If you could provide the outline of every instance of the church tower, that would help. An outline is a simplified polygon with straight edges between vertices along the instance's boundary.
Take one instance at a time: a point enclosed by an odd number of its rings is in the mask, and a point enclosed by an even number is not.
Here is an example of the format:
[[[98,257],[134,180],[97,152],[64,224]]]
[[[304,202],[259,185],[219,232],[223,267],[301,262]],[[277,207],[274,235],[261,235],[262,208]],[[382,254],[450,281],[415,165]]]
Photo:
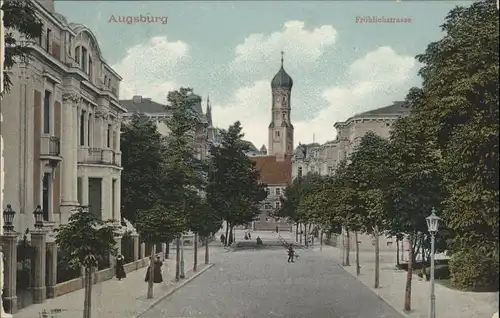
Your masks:
[[[285,72],[283,65],[283,52],[281,52],[281,68],[271,81],[272,95],[271,122],[268,128],[268,155],[274,156],[293,155],[293,144],[294,128],[291,122],[290,114],[291,110],[291,92],[293,84],[293,79]]]

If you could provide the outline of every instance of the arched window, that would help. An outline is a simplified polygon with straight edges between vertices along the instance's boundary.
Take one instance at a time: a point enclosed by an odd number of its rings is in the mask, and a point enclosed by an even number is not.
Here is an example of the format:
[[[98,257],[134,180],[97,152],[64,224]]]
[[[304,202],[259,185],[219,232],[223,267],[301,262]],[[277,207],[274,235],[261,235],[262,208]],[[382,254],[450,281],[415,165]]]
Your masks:
[[[302,167],[298,167],[298,176],[299,178],[302,177],[303,171],[302,172]]]
[[[80,66],[80,46],[77,46],[75,49],[75,55],[74,53],[75,59],[75,60]]]
[[[107,81],[108,79],[106,74],[104,77],[104,85],[105,87],[107,85]]]

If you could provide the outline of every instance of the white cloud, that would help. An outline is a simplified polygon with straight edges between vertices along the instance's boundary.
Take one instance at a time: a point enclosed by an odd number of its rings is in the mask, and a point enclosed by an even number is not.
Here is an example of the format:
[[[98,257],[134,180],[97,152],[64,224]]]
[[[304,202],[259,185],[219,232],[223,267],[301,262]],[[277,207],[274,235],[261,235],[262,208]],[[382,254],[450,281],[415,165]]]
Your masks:
[[[392,101],[401,99],[405,96],[410,78],[415,74],[416,62],[413,57],[398,55],[391,47],[380,47],[357,60],[350,65],[343,83],[325,90],[322,94],[322,98],[328,102],[329,106],[319,112],[311,119],[293,123],[295,128],[295,145],[300,141],[304,143],[312,141],[313,133],[317,142],[323,142],[334,139],[336,134],[333,124],[338,121],[342,121],[357,113],[389,105]],[[226,128],[237,118],[242,122],[247,139],[253,142],[258,147],[263,144],[267,144],[268,125],[271,119],[270,111],[271,105],[271,98],[270,79],[255,82],[252,86],[239,88],[236,92],[229,103],[214,106],[214,122],[221,127]],[[294,108],[307,103],[292,97],[292,121]],[[294,81],[299,82],[301,77],[295,76]],[[297,95],[292,92],[292,96]]]
[[[335,43],[337,31],[330,25],[325,25],[311,30],[307,30],[303,21],[289,21],[284,23],[283,30],[268,35],[260,34],[252,34],[245,38],[244,42],[236,46],[235,53],[235,57],[231,64],[231,69],[235,71],[252,72],[268,67],[270,61],[279,61],[280,55],[280,51],[284,51],[286,64],[295,67],[306,67],[320,58],[325,52],[329,48]]]
[[[158,36],[136,45],[128,49],[124,58],[111,67],[123,77],[120,87],[120,98],[125,99],[130,98],[134,95],[140,95],[149,97],[158,102],[164,102],[169,91],[180,88],[179,84],[175,82],[176,69],[180,63],[188,58],[189,48],[188,44],[180,41],[169,42],[166,36]]]

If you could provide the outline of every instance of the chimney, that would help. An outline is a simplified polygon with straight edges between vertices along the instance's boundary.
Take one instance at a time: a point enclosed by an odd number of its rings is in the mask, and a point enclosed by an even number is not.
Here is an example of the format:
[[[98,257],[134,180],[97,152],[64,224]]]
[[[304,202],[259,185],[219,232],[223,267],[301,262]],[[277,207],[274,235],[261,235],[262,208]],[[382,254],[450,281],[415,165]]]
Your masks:
[[[37,0],[46,10],[52,13],[54,13],[55,9],[54,2],[54,0]]]
[[[142,103],[142,96],[138,95],[134,95],[132,99],[134,104],[138,104]]]

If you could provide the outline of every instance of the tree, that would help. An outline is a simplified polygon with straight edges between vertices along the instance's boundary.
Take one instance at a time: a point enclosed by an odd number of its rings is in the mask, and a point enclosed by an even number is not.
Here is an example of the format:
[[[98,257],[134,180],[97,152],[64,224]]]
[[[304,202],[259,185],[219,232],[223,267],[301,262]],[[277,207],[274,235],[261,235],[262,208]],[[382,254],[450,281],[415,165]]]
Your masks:
[[[425,219],[433,207],[439,208],[443,195],[441,187],[441,177],[438,162],[439,158],[436,146],[428,130],[423,130],[414,120],[413,115],[396,121],[391,132],[390,145],[390,166],[393,172],[392,184],[389,191],[391,205],[388,228],[388,233],[395,237],[407,236],[409,245],[409,257],[404,307],[405,311],[411,311],[411,289],[412,267],[415,260],[415,246],[418,241],[429,236]]]
[[[121,215],[133,224],[137,222],[138,218],[137,213],[141,211],[147,210],[165,200],[166,184],[164,168],[163,167],[166,155],[165,141],[157,130],[155,123],[144,116],[134,115],[129,123],[122,126],[121,141],[122,163],[123,170],[121,177]]]
[[[478,1],[467,7],[457,7],[450,11],[442,27],[445,35],[441,40],[429,44],[425,52],[416,58],[424,65],[420,71],[423,81],[422,89],[414,89],[411,93],[419,99],[413,111],[420,125],[438,137],[436,143],[442,157],[440,161],[447,194],[441,213],[447,225],[455,234],[452,250],[465,259],[472,259],[475,251],[479,250],[491,260],[492,267],[480,276],[493,277],[489,281],[494,285],[498,280],[499,216],[499,140],[498,136],[499,128],[498,87],[499,55],[498,12],[495,1]],[[452,274],[452,278],[475,270],[466,266],[458,266]],[[468,282],[469,288],[476,284],[472,277]],[[465,256],[468,252],[472,257]]]
[[[165,184],[167,199],[166,207],[169,211],[173,211],[181,213],[183,218],[177,216],[178,228],[183,230],[176,233],[176,279],[180,280],[180,237],[184,231],[188,230],[187,209],[187,203],[191,191],[195,190],[202,191],[205,183],[203,171],[203,165],[200,160],[196,159],[194,146],[196,129],[199,123],[198,118],[194,110],[193,100],[189,98],[193,90],[190,88],[181,88],[177,91],[173,91],[169,92],[167,98],[168,104],[167,108],[170,112],[171,116],[166,123],[170,131],[166,139],[167,154],[164,160],[164,172],[166,177]]]
[[[350,171],[355,171],[355,174],[351,174],[353,189],[355,189],[360,198],[358,210],[360,214],[359,220],[360,222],[359,227],[368,233],[372,234],[375,240],[375,277],[374,288],[379,288],[379,277],[380,273],[379,266],[379,237],[383,232],[387,224],[388,214],[388,200],[387,196],[391,173],[389,165],[389,141],[371,132],[369,132],[362,137],[359,145],[351,155],[349,167]]]
[[[31,1],[25,0],[7,0],[3,2],[1,9],[4,13],[3,18],[3,24],[5,28],[4,41],[5,41],[4,68],[4,92],[8,93],[13,84],[10,78],[10,74],[9,70],[13,68],[16,64],[20,62],[24,63],[29,61],[31,57],[31,50],[25,42],[19,41],[19,34],[28,41],[41,37],[43,24],[36,14],[36,11]]]
[[[160,243],[170,242],[186,229],[184,210],[180,209],[175,210],[173,206],[168,207],[168,208],[160,204],[157,204],[146,210],[142,210],[138,211],[138,216],[136,226],[137,231],[139,234],[142,242],[148,242],[151,246],[150,257],[149,277],[147,294],[147,298],[149,299],[153,298],[153,292],[154,272],[153,265],[155,250],[155,246]]]
[[[198,194],[192,193],[188,205],[188,219],[189,229],[204,239],[205,249],[205,264],[209,264],[209,240],[210,236],[218,231],[222,226],[222,221],[212,209],[207,200],[204,196],[199,196]],[[197,269],[197,251],[196,253],[197,243],[195,238],[195,258],[193,266],[195,272]]]
[[[75,213],[70,216],[68,223],[61,225],[56,232],[56,242],[59,248],[67,258],[69,265],[73,268],[78,269],[83,267],[85,269],[84,292],[84,307],[83,318],[91,318],[92,274],[99,262],[109,257],[116,254],[116,239],[120,234],[117,226],[115,220],[104,221],[100,220],[97,216],[85,210],[82,206]]]
[[[244,135],[239,121],[232,125],[228,129],[221,132],[222,138],[220,145],[212,145],[210,150],[211,156],[211,176],[210,181],[207,187],[207,194],[208,202],[221,218],[226,221],[228,225],[226,229],[227,244],[231,244],[233,227],[237,225],[242,225],[252,221],[260,212],[260,202],[266,198],[265,185],[259,183],[259,172],[255,169],[255,165],[245,154],[249,149],[247,144],[242,139]]]

